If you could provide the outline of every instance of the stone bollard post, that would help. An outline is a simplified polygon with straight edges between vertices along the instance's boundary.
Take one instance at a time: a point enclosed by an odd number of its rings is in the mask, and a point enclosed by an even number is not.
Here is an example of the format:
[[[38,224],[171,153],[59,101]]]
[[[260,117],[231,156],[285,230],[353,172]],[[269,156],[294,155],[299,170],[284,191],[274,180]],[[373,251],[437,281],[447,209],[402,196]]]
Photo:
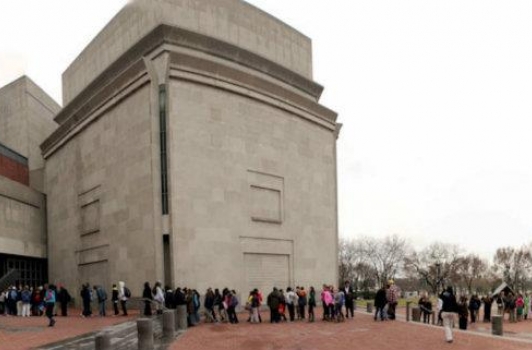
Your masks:
[[[179,321],[178,316],[177,309],[173,309],[172,312],[173,310],[174,318],[174,328],[175,332],[177,332],[179,328],[178,325],[179,327]]]
[[[137,320],[138,338],[138,350],[153,350],[154,348],[153,320],[145,318],[141,318]]]
[[[111,343],[111,336],[109,332],[105,331],[98,333],[95,337],[95,350],[112,350]]]
[[[410,310],[412,302],[413,301],[407,301],[406,304],[406,322],[410,322]]]
[[[174,338],[175,334],[175,314],[174,310],[164,310],[163,313],[163,337],[169,339],[170,339]]]
[[[412,308],[412,321],[415,322],[421,322],[421,309],[418,307],[414,307],[416,308]]]
[[[503,336],[503,316],[499,315],[497,315],[491,317],[492,329],[492,335]]]
[[[176,311],[177,315],[178,325],[177,326],[178,330],[186,330],[188,326],[187,319],[187,314],[186,305],[178,305]]]
[[[367,312],[369,313],[373,313],[373,303],[371,302],[367,302]]]

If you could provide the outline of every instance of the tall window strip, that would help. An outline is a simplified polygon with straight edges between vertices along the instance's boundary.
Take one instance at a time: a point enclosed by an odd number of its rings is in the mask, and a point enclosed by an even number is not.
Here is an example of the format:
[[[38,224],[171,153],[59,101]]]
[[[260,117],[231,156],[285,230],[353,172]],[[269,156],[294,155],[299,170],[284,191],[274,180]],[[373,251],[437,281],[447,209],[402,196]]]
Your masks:
[[[162,214],[164,215],[168,214],[168,176],[167,143],[166,123],[167,105],[167,100],[166,85],[163,84],[159,86],[159,108],[160,130],[160,147],[161,169],[161,187],[162,209]]]

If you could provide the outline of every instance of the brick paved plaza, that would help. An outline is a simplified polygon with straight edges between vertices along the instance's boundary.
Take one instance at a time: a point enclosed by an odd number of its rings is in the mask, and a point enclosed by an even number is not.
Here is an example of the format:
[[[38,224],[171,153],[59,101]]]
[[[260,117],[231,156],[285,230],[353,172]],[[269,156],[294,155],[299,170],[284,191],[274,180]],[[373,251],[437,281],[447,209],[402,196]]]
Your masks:
[[[262,350],[271,349],[290,350],[303,349],[307,350],[320,349],[380,349],[397,346],[404,350],[474,349],[491,350],[503,350],[532,349],[532,320],[514,324],[504,323],[506,335],[504,338],[490,336],[490,324],[478,323],[465,332],[454,330],[455,342],[449,345],[444,341],[443,328],[415,323],[407,323],[401,318],[396,321],[374,322],[369,314],[360,311],[353,318],[338,324],[319,321],[312,324],[305,322],[270,324],[267,313],[263,313],[263,324],[256,325],[247,323],[245,314],[239,315],[241,321],[238,325],[224,324],[204,324],[190,329],[170,346],[170,350],[245,349]],[[107,326],[134,319],[138,315],[127,317],[109,317],[103,318],[95,317],[87,319],[80,318],[76,312],[71,312],[71,316],[66,318],[58,317],[56,327],[48,328],[46,318],[33,317],[29,318],[0,317],[0,349],[5,350],[34,349],[44,345],[99,330]]]

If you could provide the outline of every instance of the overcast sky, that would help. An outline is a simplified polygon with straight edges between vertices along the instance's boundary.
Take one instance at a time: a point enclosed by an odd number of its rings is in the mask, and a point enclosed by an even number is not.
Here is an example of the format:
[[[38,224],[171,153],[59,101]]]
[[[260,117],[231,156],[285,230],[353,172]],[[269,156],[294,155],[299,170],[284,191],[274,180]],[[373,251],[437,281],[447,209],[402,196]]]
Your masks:
[[[408,238],[418,248],[436,240],[460,245],[467,250],[489,256],[500,246],[517,246],[532,241],[532,56],[532,1],[505,1],[355,0],[248,0],[253,4],[272,14],[313,39],[314,79],[325,87],[321,103],[339,113],[339,120],[344,126],[338,144],[339,204],[340,236],[347,237],[400,235]],[[68,65],[126,2],[122,0],[13,0],[0,3],[0,87],[25,73],[60,103],[61,101],[61,74]]]

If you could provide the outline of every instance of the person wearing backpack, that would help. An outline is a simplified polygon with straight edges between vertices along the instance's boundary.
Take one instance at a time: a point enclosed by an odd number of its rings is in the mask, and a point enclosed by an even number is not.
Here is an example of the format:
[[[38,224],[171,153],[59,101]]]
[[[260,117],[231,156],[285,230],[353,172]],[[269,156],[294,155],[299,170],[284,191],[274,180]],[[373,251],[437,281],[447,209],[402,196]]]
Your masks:
[[[100,317],[105,317],[106,315],[106,309],[105,305],[107,298],[107,294],[105,290],[102,286],[96,286],[95,284],[94,289],[97,297],[99,308],[99,313]]]
[[[46,316],[48,317],[49,321],[49,327],[53,327],[54,326],[56,322],[53,317],[54,317],[54,313],[53,312],[56,300],[55,286],[51,285],[45,284],[45,290],[44,301],[46,309]]]
[[[123,314],[121,315],[126,316],[128,316],[127,311],[127,300],[131,297],[131,293],[128,287],[125,286],[125,282],[119,280],[118,285],[118,298],[119,298]]]
[[[22,317],[30,317],[30,308],[31,298],[32,294],[27,285],[26,285],[22,291],[21,293],[22,309]]]

